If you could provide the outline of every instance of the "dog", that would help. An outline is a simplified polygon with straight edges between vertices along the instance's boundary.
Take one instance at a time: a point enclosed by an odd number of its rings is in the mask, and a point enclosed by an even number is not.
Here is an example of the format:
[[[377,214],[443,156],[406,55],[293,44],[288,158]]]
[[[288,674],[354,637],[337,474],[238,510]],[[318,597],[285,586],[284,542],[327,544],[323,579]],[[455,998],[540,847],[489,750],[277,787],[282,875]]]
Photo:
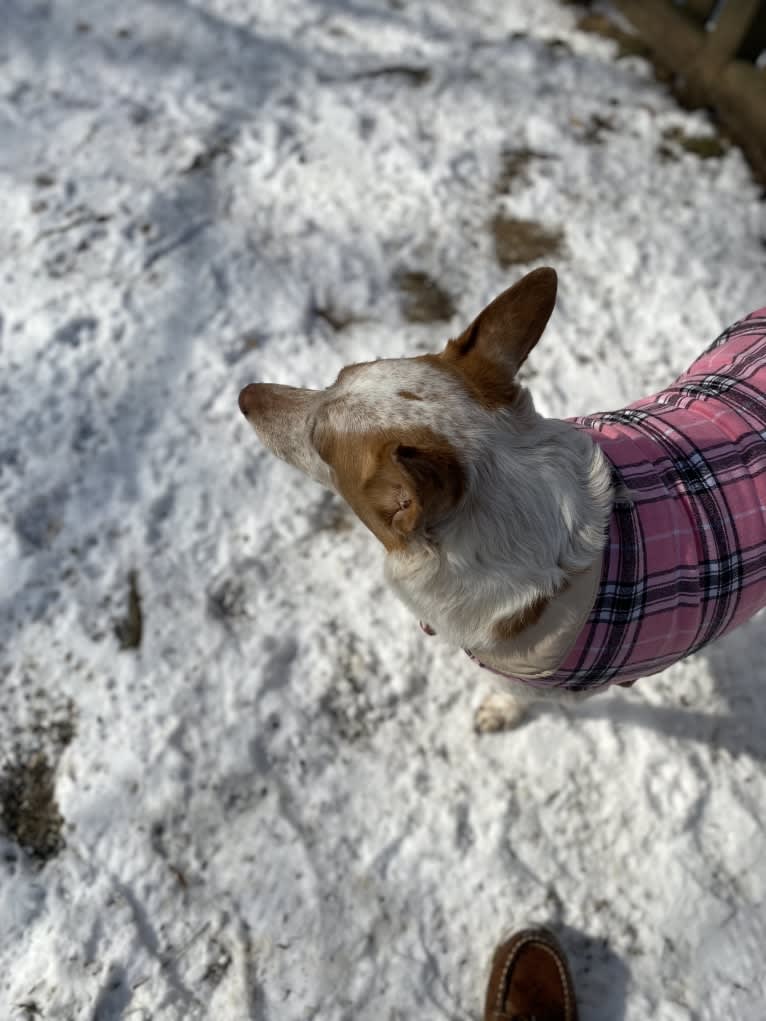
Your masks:
[[[516,374],[543,333],[556,303],[557,276],[546,266],[530,272],[489,304],[465,331],[439,353],[348,365],[329,388],[318,391],[252,382],[239,393],[239,407],[269,450],[342,497],[384,548],[386,580],[429,634],[441,634],[505,683],[481,705],[475,721],[478,731],[504,729],[518,723],[529,700],[546,696],[578,698],[658,672],[739,625],[766,604],[766,308],[727,329],[687,371],[663,391],[618,411],[569,420],[546,419],[536,412],[531,396]]]

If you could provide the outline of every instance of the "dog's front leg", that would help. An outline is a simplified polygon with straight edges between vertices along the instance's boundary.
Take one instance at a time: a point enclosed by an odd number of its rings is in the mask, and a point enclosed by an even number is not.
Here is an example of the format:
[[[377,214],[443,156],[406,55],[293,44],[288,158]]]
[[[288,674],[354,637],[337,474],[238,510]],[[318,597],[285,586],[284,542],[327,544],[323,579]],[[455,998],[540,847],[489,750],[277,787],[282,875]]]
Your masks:
[[[511,730],[520,724],[526,714],[528,706],[535,698],[534,692],[529,695],[524,691],[515,692],[504,688],[492,690],[482,701],[474,715],[474,729],[476,733],[483,734]]]
[[[474,729],[476,733],[481,734],[510,730],[519,725],[526,715],[530,706],[536,702],[555,702],[566,705],[575,706],[603,690],[603,688],[574,692],[557,688],[538,688],[511,681],[512,687],[495,688],[483,699],[474,716]]]

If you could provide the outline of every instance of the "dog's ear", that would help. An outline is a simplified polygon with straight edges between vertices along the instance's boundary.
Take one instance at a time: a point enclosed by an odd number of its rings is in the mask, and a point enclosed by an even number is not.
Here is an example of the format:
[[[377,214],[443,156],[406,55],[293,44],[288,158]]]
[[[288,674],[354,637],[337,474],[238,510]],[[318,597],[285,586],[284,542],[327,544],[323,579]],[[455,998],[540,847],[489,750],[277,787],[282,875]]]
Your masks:
[[[365,487],[365,494],[375,518],[385,532],[390,530],[391,536],[383,539],[385,545],[389,548],[403,538],[408,538],[421,527],[424,517],[424,509],[428,502],[428,496],[410,472],[401,462],[395,448],[387,452],[388,458]]]
[[[405,497],[392,520],[392,527],[399,535],[409,536],[420,527],[427,527],[438,523],[456,506],[463,494],[464,488],[463,471],[451,446],[444,441],[437,444],[433,442],[419,445],[397,444],[391,454],[393,463],[400,476],[400,491]]]
[[[347,498],[362,520],[381,540],[388,549],[396,548],[418,532],[424,532],[441,521],[457,506],[465,490],[464,473],[450,443],[427,430],[420,430],[424,435],[407,437],[407,442],[389,441],[381,448],[376,471],[367,479],[359,496],[349,492]]]
[[[443,355],[448,359],[458,361],[474,354],[485,361],[506,366],[514,375],[539,339],[543,332],[555,305],[557,286],[557,274],[552,268],[542,267],[531,272],[492,301],[477,317],[462,335],[448,344]]]

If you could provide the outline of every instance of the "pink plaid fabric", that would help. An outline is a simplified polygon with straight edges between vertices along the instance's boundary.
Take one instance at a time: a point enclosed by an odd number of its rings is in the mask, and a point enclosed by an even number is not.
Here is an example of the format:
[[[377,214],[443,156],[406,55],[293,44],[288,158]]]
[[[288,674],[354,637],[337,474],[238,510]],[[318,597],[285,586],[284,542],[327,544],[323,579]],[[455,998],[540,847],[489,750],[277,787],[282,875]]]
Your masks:
[[[562,666],[549,677],[530,682],[540,687],[590,690],[613,684],[627,684],[660,671],[737,627],[766,605],[766,307],[727,329],[691,367],[665,390],[621,410],[571,420],[575,426],[588,432],[612,464],[615,487],[629,490],[633,499],[616,504],[611,517],[600,586],[591,614]]]

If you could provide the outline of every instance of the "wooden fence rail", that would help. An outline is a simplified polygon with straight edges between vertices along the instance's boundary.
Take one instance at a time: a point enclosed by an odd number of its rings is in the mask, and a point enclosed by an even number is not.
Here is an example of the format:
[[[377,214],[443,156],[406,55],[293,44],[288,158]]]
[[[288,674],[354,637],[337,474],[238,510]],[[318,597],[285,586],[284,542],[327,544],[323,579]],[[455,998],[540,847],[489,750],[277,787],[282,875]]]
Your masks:
[[[766,46],[766,0],[726,0],[722,5],[712,0],[690,0],[676,4],[668,0],[613,0],[614,5],[630,22],[651,50],[656,61],[672,75],[674,88],[683,102],[691,106],[712,108],[731,137],[741,146],[759,178],[766,185],[766,68],[762,59]]]

